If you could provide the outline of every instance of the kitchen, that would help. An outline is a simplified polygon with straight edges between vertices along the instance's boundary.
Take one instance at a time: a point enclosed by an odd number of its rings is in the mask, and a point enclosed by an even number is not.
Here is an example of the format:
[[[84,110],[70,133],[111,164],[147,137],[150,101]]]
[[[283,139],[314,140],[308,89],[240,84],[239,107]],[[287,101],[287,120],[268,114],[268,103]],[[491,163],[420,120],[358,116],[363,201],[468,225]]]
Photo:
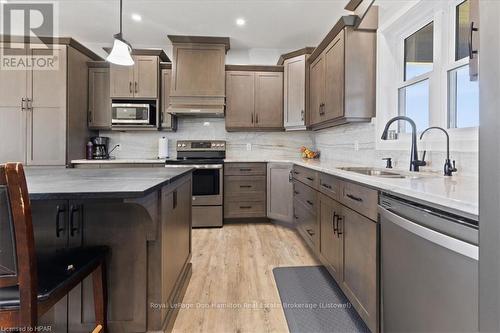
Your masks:
[[[499,39],[495,13],[500,15],[500,6],[495,0],[416,0],[248,1],[61,1],[28,3],[12,0],[0,2],[5,23],[1,34],[0,103],[0,164],[0,183],[0,329],[39,327],[55,332],[325,332],[500,331],[497,315],[500,310],[499,228],[495,222],[498,211],[498,121],[494,106],[498,105]],[[37,11],[49,25],[19,19],[17,11]],[[29,66],[11,66],[27,59],[42,59]]]

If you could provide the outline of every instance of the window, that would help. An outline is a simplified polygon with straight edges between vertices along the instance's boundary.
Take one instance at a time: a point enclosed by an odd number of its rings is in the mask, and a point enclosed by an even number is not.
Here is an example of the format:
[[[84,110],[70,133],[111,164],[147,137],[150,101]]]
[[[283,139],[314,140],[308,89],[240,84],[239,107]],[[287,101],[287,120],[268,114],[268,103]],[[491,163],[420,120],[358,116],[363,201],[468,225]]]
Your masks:
[[[467,0],[456,6],[455,21],[455,60],[457,61],[464,58],[469,56],[469,38],[470,40],[469,31],[469,0]]]
[[[404,39],[404,80],[399,89],[399,114],[412,118],[415,122],[419,131],[423,130],[429,126],[429,108],[430,97],[429,84],[430,78],[433,68],[433,45],[434,23],[431,22]],[[410,125],[407,123],[399,123],[399,132],[403,133],[411,130]]]
[[[469,53],[469,41],[470,37],[469,16],[470,11],[469,0],[462,2],[455,7],[455,33],[454,58],[451,62],[451,68],[448,72],[448,128],[463,128],[479,126],[479,89],[477,81],[470,81],[468,61]]]
[[[409,80],[413,78],[432,71],[433,67],[433,21],[421,29],[405,39],[404,44],[405,60],[404,58],[405,74],[405,81]]]

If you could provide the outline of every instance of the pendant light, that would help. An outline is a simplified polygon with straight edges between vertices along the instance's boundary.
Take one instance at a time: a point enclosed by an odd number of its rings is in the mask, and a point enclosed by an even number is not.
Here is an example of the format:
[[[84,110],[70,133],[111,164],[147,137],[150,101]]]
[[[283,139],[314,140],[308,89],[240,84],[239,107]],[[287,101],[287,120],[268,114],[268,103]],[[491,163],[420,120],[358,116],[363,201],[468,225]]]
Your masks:
[[[106,60],[111,63],[124,66],[130,66],[134,65],[134,61],[131,55],[132,47],[127,41],[123,39],[122,34],[122,0],[120,0],[120,32],[114,35],[114,43],[111,51]]]

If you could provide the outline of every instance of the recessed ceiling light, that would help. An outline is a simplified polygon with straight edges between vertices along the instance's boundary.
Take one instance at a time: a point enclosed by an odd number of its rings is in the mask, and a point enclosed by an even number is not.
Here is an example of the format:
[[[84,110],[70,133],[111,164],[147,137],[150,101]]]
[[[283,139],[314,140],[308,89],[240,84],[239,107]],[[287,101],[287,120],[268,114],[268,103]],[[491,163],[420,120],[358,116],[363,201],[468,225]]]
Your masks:
[[[240,18],[236,19],[236,24],[239,26],[244,26],[246,24],[246,20],[243,18]]]
[[[4,4],[8,3],[8,0],[0,0],[1,5],[2,4]]]
[[[141,15],[135,13],[131,15],[131,17],[134,21],[138,22],[142,21],[142,19]]]

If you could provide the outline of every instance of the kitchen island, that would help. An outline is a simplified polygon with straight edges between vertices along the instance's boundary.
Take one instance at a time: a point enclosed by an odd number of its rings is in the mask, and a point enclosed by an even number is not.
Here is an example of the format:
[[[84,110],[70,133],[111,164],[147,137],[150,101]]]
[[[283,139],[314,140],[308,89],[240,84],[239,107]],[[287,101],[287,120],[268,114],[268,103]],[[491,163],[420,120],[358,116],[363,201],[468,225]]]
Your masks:
[[[31,201],[36,250],[41,252],[79,246],[108,245],[111,251],[106,263],[108,292],[108,332],[147,332],[169,330],[173,324],[177,311],[175,304],[181,301],[191,274],[191,196],[192,168],[76,169],[50,168],[26,168],[27,183]],[[54,332],[87,332],[92,331],[94,320],[92,281],[88,279],[74,289],[40,320],[40,324],[51,325]]]

